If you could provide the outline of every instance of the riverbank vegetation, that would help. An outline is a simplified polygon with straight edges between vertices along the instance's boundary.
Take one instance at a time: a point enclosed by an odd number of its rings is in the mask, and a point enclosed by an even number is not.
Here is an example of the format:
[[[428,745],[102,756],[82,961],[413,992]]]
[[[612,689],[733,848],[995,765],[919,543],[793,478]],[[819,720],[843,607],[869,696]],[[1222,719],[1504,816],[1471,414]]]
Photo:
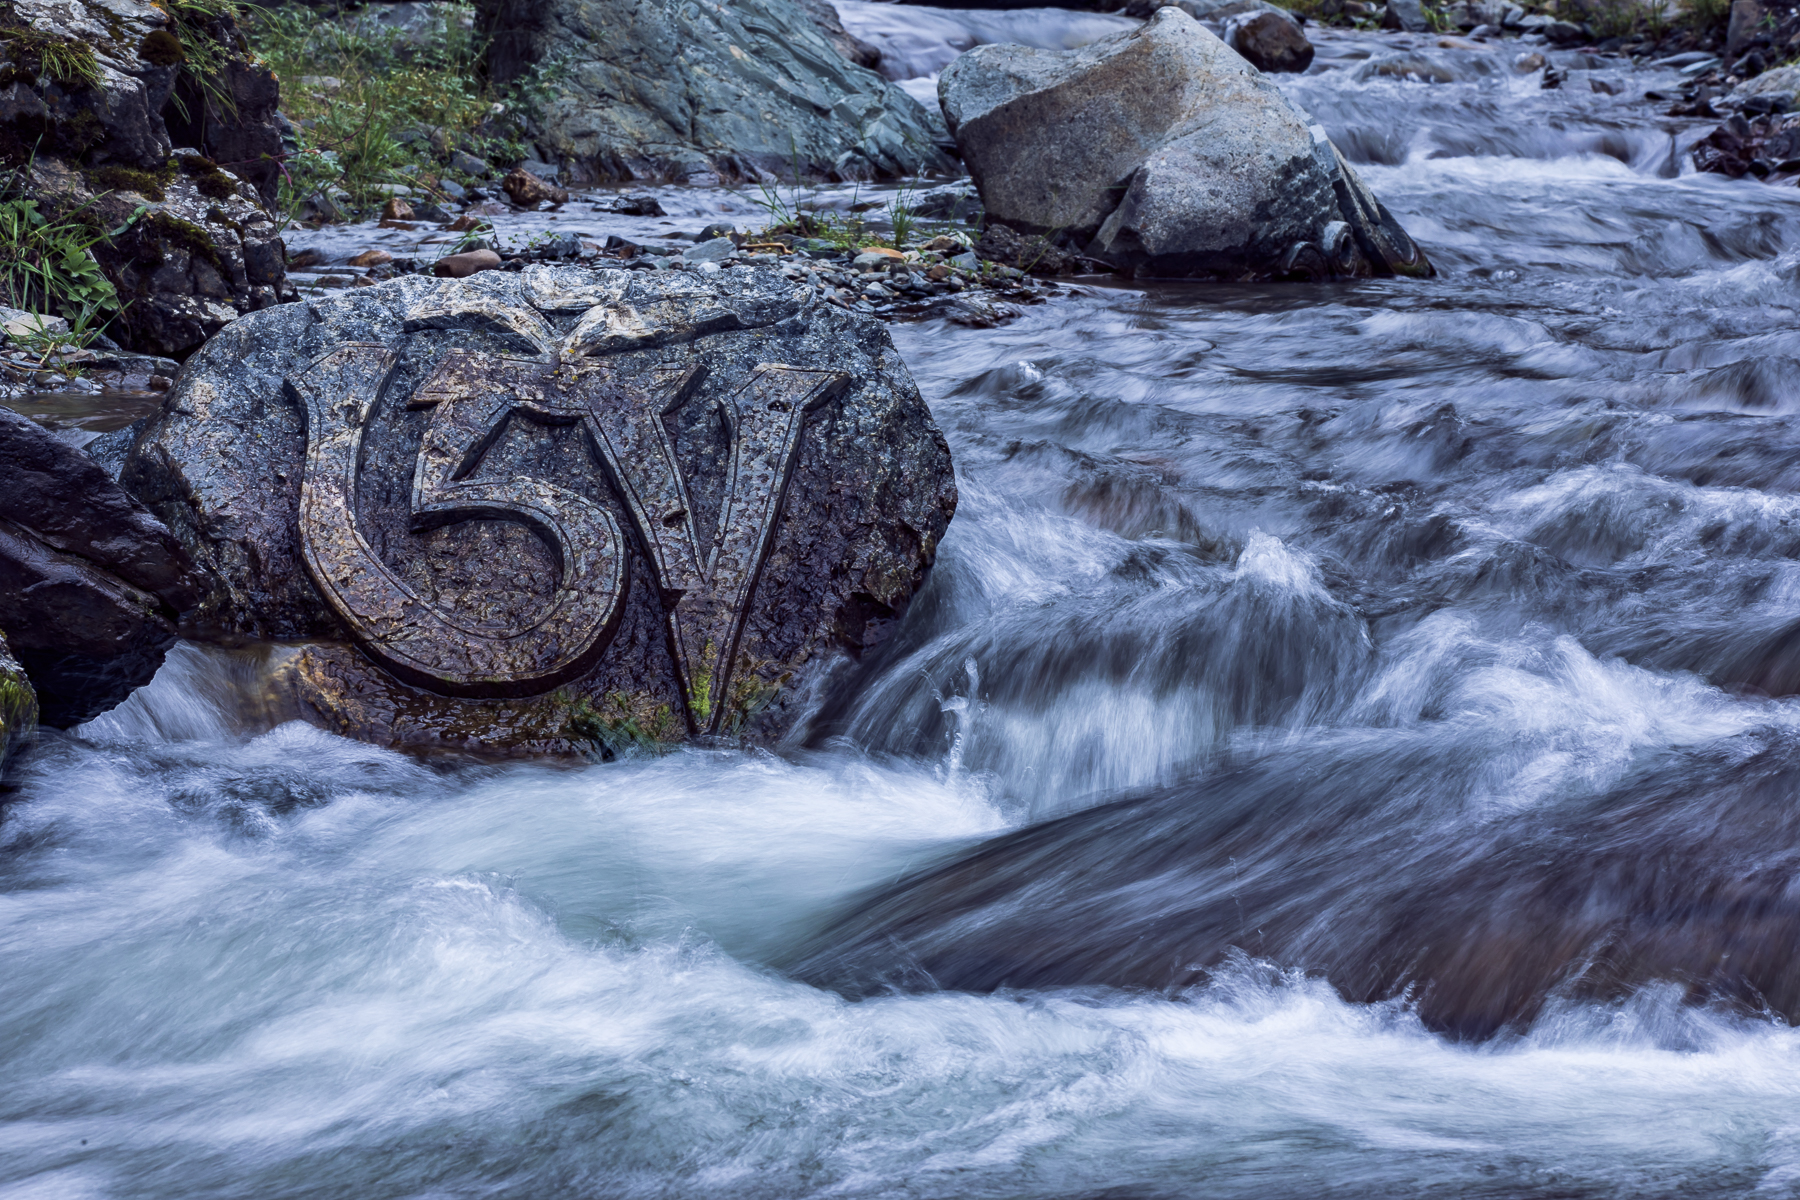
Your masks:
[[[476,33],[473,4],[446,3],[408,7],[406,24],[386,24],[379,9],[365,9],[333,19],[302,7],[254,9],[247,22],[254,49],[281,79],[283,111],[292,125],[278,204],[290,215],[301,215],[310,203],[325,211],[369,209],[402,188],[439,195],[480,181],[494,165],[516,162],[526,156],[515,115],[528,98],[518,88],[499,95],[481,77],[482,42]]]

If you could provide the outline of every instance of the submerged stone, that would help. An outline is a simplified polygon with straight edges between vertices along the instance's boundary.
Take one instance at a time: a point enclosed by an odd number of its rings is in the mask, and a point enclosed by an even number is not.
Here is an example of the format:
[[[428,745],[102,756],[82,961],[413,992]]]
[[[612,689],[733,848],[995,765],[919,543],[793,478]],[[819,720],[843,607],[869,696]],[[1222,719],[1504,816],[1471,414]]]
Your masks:
[[[797,721],[816,677],[880,638],[916,590],[955,509],[947,447],[882,325],[834,310],[774,271],[741,270],[710,278],[545,266],[454,281],[410,277],[239,321],[192,360],[159,416],[138,438],[121,477],[178,527],[220,582],[204,604],[203,624],[220,632],[319,642],[293,663],[291,685],[320,724],[379,743],[527,752],[564,749],[583,741],[674,741],[698,734],[776,740]]]

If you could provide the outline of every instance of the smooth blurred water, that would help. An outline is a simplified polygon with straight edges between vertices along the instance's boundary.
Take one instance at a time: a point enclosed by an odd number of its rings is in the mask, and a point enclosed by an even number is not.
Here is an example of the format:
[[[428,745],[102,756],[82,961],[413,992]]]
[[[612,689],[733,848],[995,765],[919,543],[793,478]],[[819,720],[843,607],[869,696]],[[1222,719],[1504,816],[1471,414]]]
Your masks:
[[[822,701],[809,750],[685,753],[592,767],[426,764],[280,720],[247,700],[262,664],[254,655],[182,648],[158,679],[116,713],[48,743],[21,770],[0,822],[0,1197],[1563,1197],[1790,1195],[1800,1191],[1800,1041],[1780,1018],[1702,1001],[1680,979],[1593,1001],[1554,996],[1525,1025],[1454,1041],[1425,1027],[1410,996],[1350,1004],[1313,961],[1262,961],[1243,939],[1175,995],[1093,984],[847,1000],[779,968],[874,890],[1032,822],[1153,789],[1253,777],[1236,852],[1209,883],[1231,896],[1293,877],[1255,848],[1316,837],[1282,911],[1313,929],[1360,928],[1416,880],[1421,889],[1501,861],[1489,848],[1529,840],[1533,867],[1581,880],[1599,845],[1552,834],[1624,789],[1670,780],[1687,789],[1637,854],[1789,889],[1800,838],[1707,824],[1731,808],[1734,763],[1773,763],[1759,778],[1793,794],[1800,654],[1794,649],[1800,571],[1800,194],[1669,170],[1697,130],[1623,96],[1586,89],[1580,70],[1559,91],[1512,70],[1515,50],[1421,46],[1463,82],[1423,84],[1361,70],[1402,40],[1322,36],[1319,68],[1286,83],[1427,249],[1442,274],[1434,281],[1240,287],[1088,286],[994,331],[899,325],[896,336],[956,453],[963,503],[936,570],[904,630]],[[1036,937],[1105,936],[1055,907],[1074,891],[1052,865]],[[1385,777],[1378,828],[1345,824],[1334,806]],[[1140,849],[1128,828],[1091,841],[1084,866],[1100,874]]]

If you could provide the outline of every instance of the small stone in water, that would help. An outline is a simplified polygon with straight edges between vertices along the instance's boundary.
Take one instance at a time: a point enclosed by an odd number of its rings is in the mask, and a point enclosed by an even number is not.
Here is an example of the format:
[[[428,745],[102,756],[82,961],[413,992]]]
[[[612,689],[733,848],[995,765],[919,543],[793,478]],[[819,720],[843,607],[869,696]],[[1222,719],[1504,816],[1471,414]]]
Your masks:
[[[370,267],[389,263],[393,261],[393,255],[387,251],[376,249],[372,249],[347,260],[347,265],[355,267]]]

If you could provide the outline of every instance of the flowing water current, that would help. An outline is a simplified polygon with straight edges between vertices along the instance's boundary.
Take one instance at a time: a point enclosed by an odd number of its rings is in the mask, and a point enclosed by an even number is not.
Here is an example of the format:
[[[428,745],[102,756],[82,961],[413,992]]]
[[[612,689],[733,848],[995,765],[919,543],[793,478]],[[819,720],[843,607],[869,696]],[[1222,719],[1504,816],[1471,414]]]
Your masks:
[[[431,764],[261,717],[247,702],[258,656],[180,647],[149,689],[71,736],[50,736],[18,772],[0,822],[0,1197],[104,1197],[1689,1197],[1800,1194],[1800,1036],[1793,1032],[1800,755],[1800,194],[1682,171],[1688,129],[1637,98],[1672,77],[1599,61],[1550,92],[1511,65],[1519,47],[1436,47],[1406,80],[1368,64],[1400,43],[1331,34],[1312,75],[1286,81],[1436,261],[1438,279],[1307,286],[1085,285],[997,330],[903,324],[894,335],[953,445],[963,501],[930,583],[894,640],[821,697],[810,740],[777,753],[699,750],[591,766]]]

